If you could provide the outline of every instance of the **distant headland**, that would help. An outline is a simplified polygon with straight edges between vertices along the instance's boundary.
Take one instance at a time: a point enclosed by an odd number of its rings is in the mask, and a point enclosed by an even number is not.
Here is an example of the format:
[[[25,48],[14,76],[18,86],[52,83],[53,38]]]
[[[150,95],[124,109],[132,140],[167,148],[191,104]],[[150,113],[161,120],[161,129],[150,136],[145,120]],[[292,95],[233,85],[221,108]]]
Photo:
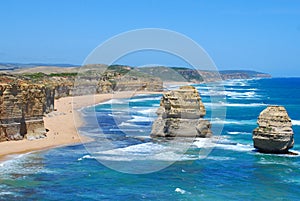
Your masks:
[[[136,67],[131,66],[127,65],[108,65],[102,64],[88,65],[84,66],[71,64],[56,64],[34,63],[28,63],[24,64],[20,63],[0,63],[0,72],[24,74],[27,73],[42,73],[46,74],[53,73],[60,73],[64,72],[73,73],[77,73],[81,67],[88,68],[95,70],[100,69],[100,71],[105,68],[108,71],[112,71],[118,73],[124,74],[130,71],[134,71],[142,73],[147,74],[154,77],[158,77],[166,81],[182,81],[193,82],[198,83],[203,81],[203,77],[205,76],[205,81],[213,80],[217,78],[217,71],[211,71],[203,70],[197,71],[197,70],[185,67],[172,67],[162,66]],[[272,76],[267,73],[259,72],[251,70],[222,70],[218,72],[223,80],[230,79],[240,79],[263,78],[267,78]]]

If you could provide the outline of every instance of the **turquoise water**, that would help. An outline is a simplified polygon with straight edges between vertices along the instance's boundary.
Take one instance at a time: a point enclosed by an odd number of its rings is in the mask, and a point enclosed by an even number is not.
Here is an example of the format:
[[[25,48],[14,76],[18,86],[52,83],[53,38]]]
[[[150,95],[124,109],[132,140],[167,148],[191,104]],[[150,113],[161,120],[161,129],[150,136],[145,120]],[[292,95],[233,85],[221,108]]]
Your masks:
[[[107,102],[95,107],[97,119],[97,126],[93,122],[93,108],[87,108],[82,111],[89,123],[81,129],[80,133],[94,137],[96,141],[85,146],[81,145],[65,147],[36,153],[14,156],[13,159],[0,164],[0,200],[198,200],[300,200],[300,157],[295,156],[260,154],[256,152],[252,145],[251,132],[256,126],[256,119],[259,113],[269,104],[279,104],[285,106],[294,124],[295,140],[294,152],[300,152],[300,78],[274,78],[257,80],[230,80],[224,82],[226,93],[226,102],[210,103],[210,94],[218,95],[218,92],[211,92],[205,85],[195,85],[199,90],[208,111],[206,118],[210,118],[211,110],[226,106],[227,113],[225,121],[213,119],[214,125],[224,123],[222,135],[210,140],[197,139],[192,145],[181,142],[171,143],[153,141],[148,137],[152,123],[156,116],[155,111],[159,105],[160,95],[141,95],[131,98]],[[211,151],[205,158],[201,158],[201,150],[207,150]],[[134,173],[134,174],[123,173],[118,171]],[[98,123],[101,129],[99,133]],[[152,173],[143,174],[148,171]],[[189,149],[185,150],[188,145]]]

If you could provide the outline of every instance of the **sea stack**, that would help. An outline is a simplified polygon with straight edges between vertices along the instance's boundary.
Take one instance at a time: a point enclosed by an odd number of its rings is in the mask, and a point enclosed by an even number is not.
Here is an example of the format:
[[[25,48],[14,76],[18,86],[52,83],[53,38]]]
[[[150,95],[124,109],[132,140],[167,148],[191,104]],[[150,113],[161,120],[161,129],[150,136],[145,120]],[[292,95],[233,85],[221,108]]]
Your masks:
[[[182,86],[177,90],[169,91],[163,94],[160,102],[160,106],[156,113],[157,113],[158,117],[154,122],[152,128],[151,137],[171,137],[208,137],[212,136],[211,125],[209,121],[202,118],[206,115],[206,111],[199,94],[196,88],[192,86]]]
[[[260,126],[253,130],[253,137],[254,147],[258,149],[258,151],[265,153],[278,153],[276,154],[284,153],[288,153],[288,150],[293,147],[294,143],[294,135],[292,127],[292,123],[290,118],[286,110],[283,106],[269,106],[259,114],[257,123]]]

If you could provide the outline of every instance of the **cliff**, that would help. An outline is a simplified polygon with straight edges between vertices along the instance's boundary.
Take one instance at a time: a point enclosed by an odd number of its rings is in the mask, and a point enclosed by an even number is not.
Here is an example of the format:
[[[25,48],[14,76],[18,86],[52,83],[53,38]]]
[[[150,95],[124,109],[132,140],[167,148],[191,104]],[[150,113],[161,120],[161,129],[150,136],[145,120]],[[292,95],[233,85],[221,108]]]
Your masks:
[[[115,65],[111,66],[96,64],[93,65],[87,65],[80,68],[66,68],[68,69],[53,68],[52,72],[51,69],[41,67],[30,69],[24,69],[15,72],[15,75],[21,76],[31,80],[35,83],[39,83],[52,86],[55,90],[55,97],[58,98],[67,96],[92,94],[101,93],[111,93],[115,91],[163,91],[163,84],[160,79],[137,71],[133,67]]]
[[[220,71],[220,74],[223,80],[232,79],[243,79],[260,78],[269,78],[272,76],[269,74],[263,73],[261,72],[245,70],[227,70],[225,71]]]
[[[205,116],[206,112],[205,108],[201,100],[201,98],[196,88],[192,86],[184,86],[176,90],[171,91],[164,93],[160,103],[160,107],[157,111],[158,117],[153,124],[151,133],[151,137],[209,137],[213,134],[210,129],[211,125],[209,121],[202,118]]]
[[[267,78],[271,77],[271,75],[264,73],[254,71],[240,70],[230,70],[222,71],[216,72],[218,71],[201,70],[199,71],[194,69],[179,67],[169,67],[159,66],[157,67],[152,67],[136,68],[135,70],[152,76],[157,77],[164,81],[187,82],[192,82],[197,83],[205,81],[206,82],[212,82],[231,79],[242,79],[263,78]]]
[[[46,136],[43,119],[43,115],[54,110],[54,99],[69,96],[103,93],[111,93],[115,91],[162,91],[163,87],[162,83],[159,79],[139,74],[129,74],[127,67],[114,67],[113,70],[103,71],[94,70],[95,66],[88,66],[83,72],[77,73],[72,72],[52,73],[46,74],[42,72],[30,73],[30,72],[19,74],[4,74],[0,75],[0,141],[28,139],[38,139]]]
[[[269,106],[261,112],[258,118],[258,126],[253,132],[253,138],[254,146],[259,151],[267,153],[287,153],[289,149],[293,147],[294,143],[294,135],[291,120],[287,112],[284,107],[280,106]]]
[[[142,77],[134,76],[128,75],[130,76],[125,75],[115,80],[115,85],[113,88],[114,91],[153,91],[158,92],[163,90],[163,83],[159,78],[149,77]]]
[[[43,117],[44,113],[52,111],[54,106],[54,93],[51,88],[47,88],[43,85],[37,84],[30,84],[23,81],[17,80],[11,80],[11,83],[0,83],[0,141],[13,140],[20,140],[24,138],[30,139],[34,139],[41,138],[46,136],[46,131],[44,127]]]

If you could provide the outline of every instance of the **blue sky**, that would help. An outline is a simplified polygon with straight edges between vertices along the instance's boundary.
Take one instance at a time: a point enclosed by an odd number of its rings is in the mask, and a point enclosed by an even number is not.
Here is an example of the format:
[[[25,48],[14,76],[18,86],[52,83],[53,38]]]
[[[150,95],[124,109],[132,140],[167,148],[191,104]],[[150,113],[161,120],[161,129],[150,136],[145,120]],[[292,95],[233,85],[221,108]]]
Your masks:
[[[251,69],[270,73],[275,76],[300,76],[300,0],[294,0],[190,0],[186,1],[136,0],[48,0],[28,0],[24,1],[18,0],[2,0],[0,4],[1,8],[0,17],[1,28],[0,37],[0,62],[18,62],[25,63],[32,62],[81,64],[89,53],[101,43],[117,34],[134,29],[149,28],[163,28],[179,32],[194,40],[205,49],[212,58],[219,69]],[[180,61],[167,56],[144,55],[123,60],[130,65],[161,64],[174,66],[185,64]]]

